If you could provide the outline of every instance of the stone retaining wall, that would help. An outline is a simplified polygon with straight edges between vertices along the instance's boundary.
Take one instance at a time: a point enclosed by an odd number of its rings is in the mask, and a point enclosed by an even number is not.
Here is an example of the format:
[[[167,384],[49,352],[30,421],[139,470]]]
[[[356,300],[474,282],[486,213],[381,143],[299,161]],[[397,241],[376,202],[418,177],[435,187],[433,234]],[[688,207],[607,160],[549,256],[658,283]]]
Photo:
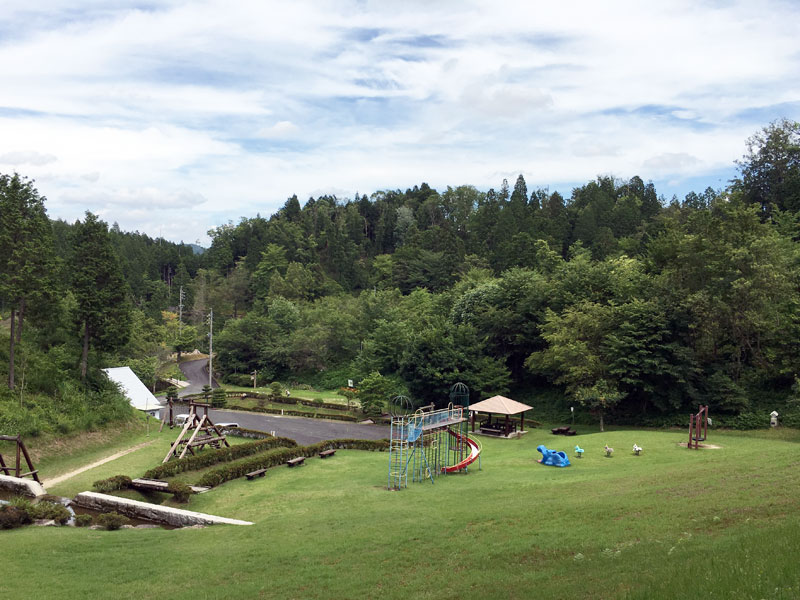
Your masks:
[[[216,516],[187,510],[150,504],[145,502],[93,492],[82,492],[75,497],[73,501],[76,505],[86,508],[103,512],[114,511],[127,516],[177,527],[182,527],[200,524],[205,525],[223,524],[240,525],[252,525],[253,523],[245,521]]]

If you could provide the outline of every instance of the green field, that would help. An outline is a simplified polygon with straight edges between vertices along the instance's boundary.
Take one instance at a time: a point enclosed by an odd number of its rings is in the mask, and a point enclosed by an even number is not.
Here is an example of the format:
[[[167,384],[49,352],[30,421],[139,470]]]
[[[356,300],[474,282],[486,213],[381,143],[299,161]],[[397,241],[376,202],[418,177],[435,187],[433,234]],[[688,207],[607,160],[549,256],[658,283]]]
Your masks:
[[[272,468],[264,479],[233,481],[191,500],[189,509],[254,521],[251,527],[215,527],[199,530],[129,530],[110,532],[62,528],[31,528],[2,532],[1,561],[10,577],[2,577],[0,597],[18,598],[467,598],[800,598],[800,457],[800,432],[787,430],[748,434],[712,432],[709,442],[722,448],[695,451],[677,446],[686,436],[684,431],[618,431],[563,438],[535,429],[520,440],[483,439],[482,469],[436,479],[436,483],[415,483],[399,493],[386,491],[388,454],[340,450],[331,460],[309,459],[301,469]],[[119,473],[135,475],[159,462],[173,433],[150,433],[155,443],[53,488],[54,493],[75,494],[96,479]],[[587,451],[566,470],[537,465],[539,443],[570,453],[576,442]],[[645,448],[641,457],[631,455],[634,441]],[[604,457],[603,444],[617,448],[612,458]],[[143,440],[124,439],[124,446]]]

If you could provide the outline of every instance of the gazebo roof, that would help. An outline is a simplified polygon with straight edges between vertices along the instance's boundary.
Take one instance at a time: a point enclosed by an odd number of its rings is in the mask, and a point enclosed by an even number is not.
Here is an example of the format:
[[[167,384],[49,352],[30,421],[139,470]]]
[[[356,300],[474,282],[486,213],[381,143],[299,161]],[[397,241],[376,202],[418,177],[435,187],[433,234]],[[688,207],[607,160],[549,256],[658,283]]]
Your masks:
[[[532,409],[532,407],[505,397],[498,395],[469,406],[469,411],[511,415],[520,413]]]

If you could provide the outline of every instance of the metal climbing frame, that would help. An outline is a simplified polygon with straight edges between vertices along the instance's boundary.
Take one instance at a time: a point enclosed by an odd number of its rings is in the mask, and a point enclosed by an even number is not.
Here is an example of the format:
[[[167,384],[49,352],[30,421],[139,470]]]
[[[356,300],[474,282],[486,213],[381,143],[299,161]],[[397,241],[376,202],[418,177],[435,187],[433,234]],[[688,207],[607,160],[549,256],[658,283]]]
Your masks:
[[[434,410],[432,406],[419,409],[411,415],[400,415],[392,417],[390,433],[388,489],[397,490],[407,487],[410,470],[412,482],[429,479],[433,484],[434,478],[449,468],[460,463],[469,455],[470,450],[466,442],[468,425],[465,408],[451,404],[446,409]]]

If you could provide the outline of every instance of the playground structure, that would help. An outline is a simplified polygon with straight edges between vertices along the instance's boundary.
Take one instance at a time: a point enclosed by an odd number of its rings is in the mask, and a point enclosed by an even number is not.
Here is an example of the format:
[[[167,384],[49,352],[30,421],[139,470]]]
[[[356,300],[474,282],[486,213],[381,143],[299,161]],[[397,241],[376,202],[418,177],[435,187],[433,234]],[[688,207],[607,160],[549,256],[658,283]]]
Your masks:
[[[538,445],[537,450],[542,454],[542,458],[537,461],[541,464],[549,466],[562,467],[570,466],[570,462],[565,452],[561,451],[550,450],[543,445]]]
[[[409,470],[413,482],[421,482],[428,479],[434,484],[434,477],[443,473],[466,472],[469,465],[477,460],[480,469],[480,456],[482,448],[479,442],[468,437],[467,433],[468,423],[467,415],[468,407],[455,405],[451,402],[446,409],[434,410],[433,405],[421,408],[412,414],[392,416],[389,455],[389,468],[387,490],[399,490],[407,486]]]
[[[12,436],[4,435],[0,435],[0,441],[14,442],[16,445],[16,458],[14,467],[7,466],[2,454],[0,454],[0,470],[5,475],[20,478],[31,476],[34,481],[41,483],[38,477],[38,472],[34,467],[31,459],[20,435]],[[21,459],[23,456],[27,464],[28,472],[22,473]]]
[[[708,405],[701,405],[698,414],[690,414],[690,427],[688,447],[689,448],[699,449],[701,442],[705,441],[707,437],[708,417]]]
[[[199,450],[207,445],[216,448],[229,445],[224,434],[215,426],[208,415],[209,404],[203,403],[189,402],[190,413],[178,437],[169,450],[162,463],[166,463],[181,450],[179,458],[183,458],[187,452],[195,455],[195,449]],[[201,417],[197,411],[198,407],[204,409],[204,413]],[[185,437],[190,430],[192,431],[190,437]],[[198,436],[202,431],[203,435]]]

